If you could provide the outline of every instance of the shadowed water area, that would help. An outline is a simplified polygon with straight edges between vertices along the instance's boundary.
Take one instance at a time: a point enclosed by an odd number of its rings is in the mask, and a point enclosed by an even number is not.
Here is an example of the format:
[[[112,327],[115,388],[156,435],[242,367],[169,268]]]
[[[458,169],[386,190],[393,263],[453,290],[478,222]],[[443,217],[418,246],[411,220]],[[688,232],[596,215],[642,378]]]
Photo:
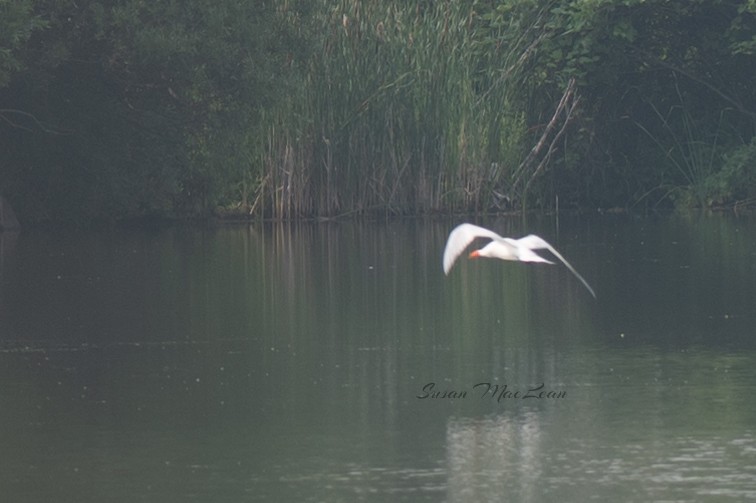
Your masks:
[[[756,496],[756,218],[721,215],[585,216],[465,219],[515,237],[534,232],[549,240],[596,290],[596,300],[564,266],[461,259],[446,277],[440,266],[447,233],[462,219],[318,223],[84,232],[27,231],[2,234],[0,272],[0,486],[5,500],[17,502],[160,502],[619,501],[743,501]]]

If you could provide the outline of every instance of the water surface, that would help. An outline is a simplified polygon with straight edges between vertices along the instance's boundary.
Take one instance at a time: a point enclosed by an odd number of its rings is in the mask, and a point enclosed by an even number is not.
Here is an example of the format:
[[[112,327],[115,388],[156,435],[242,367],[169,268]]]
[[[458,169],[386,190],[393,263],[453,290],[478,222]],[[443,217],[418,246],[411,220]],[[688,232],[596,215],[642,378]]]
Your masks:
[[[552,242],[597,291],[595,300],[564,267],[462,259],[446,278],[441,269],[441,254],[448,231],[461,220],[320,223],[84,232],[36,231],[2,235],[0,272],[0,488],[11,501],[236,501],[717,501],[756,500],[756,335],[753,328],[756,293],[756,222],[753,218],[718,215],[632,217],[624,215],[539,217],[473,219],[510,236],[534,231]]]

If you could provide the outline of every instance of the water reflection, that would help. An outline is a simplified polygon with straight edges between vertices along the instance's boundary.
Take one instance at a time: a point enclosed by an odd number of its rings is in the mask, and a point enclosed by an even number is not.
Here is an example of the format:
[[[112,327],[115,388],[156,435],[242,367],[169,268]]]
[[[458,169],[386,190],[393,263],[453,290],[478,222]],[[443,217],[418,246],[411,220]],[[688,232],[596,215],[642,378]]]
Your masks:
[[[446,438],[449,501],[523,501],[581,500],[613,498],[622,501],[694,500],[706,501],[710,498],[737,501],[756,496],[756,480],[747,474],[756,464],[756,408],[742,404],[754,379],[751,367],[756,354],[724,355],[707,351],[673,355],[657,348],[644,347],[621,351],[606,348],[600,353],[563,355],[574,366],[564,373],[575,381],[567,384],[567,399],[546,404],[509,401],[490,414],[474,417],[453,415],[447,419]]]
[[[501,416],[491,418],[450,420],[447,426],[446,440],[448,455],[448,502],[475,502],[500,501],[503,495],[514,501],[531,502],[539,493],[538,482],[541,477],[543,454],[540,447],[541,428],[537,413],[530,412],[517,419]]]
[[[441,270],[441,255],[448,231],[459,221],[342,222],[68,233],[25,230],[0,257],[0,400],[0,487],[16,501],[55,500],[370,501],[532,501],[604,499],[637,500],[742,499],[754,496],[756,406],[749,397],[756,384],[756,340],[752,333],[756,242],[751,220],[717,216],[636,218],[624,215],[598,218],[561,216],[558,227],[553,218],[477,220],[509,236],[535,231],[550,240],[597,290],[594,300],[565,268],[462,260],[447,278]],[[539,386],[567,392],[561,399],[483,398],[475,384],[483,382],[523,390]],[[417,399],[424,385],[432,381],[438,390],[469,391],[464,397]]]

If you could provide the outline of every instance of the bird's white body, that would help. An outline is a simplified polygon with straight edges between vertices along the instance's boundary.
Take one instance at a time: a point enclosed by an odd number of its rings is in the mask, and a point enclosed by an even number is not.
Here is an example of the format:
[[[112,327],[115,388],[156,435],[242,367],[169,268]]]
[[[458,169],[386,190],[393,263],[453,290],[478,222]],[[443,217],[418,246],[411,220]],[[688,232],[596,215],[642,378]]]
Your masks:
[[[447,276],[455,262],[469,244],[477,238],[484,238],[492,240],[486,246],[471,253],[469,257],[485,257],[516,261],[545,263],[550,264],[554,263],[538,255],[534,250],[545,249],[552,253],[557,258],[578,278],[595,298],[594,291],[582,276],[545,240],[533,234],[517,239],[503,237],[488,229],[467,223],[463,223],[453,229],[448,238],[443,257],[443,269]]]

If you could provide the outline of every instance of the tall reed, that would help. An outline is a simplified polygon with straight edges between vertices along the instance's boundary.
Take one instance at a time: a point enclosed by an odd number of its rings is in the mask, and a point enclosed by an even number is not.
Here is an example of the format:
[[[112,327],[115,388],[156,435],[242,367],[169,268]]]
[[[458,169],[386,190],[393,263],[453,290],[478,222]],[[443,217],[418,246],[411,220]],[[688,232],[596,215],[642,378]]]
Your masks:
[[[265,116],[266,137],[260,149],[260,172],[250,178],[256,181],[255,209],[275,218],[306,216],[328,217],[348,213],[386,212],[391,214],[477,210],[503,204],[507,197],[510,177],[523,155],[524,115],[514,105],[513,65],[523,57],[523,47],[498,47],[471,2],[447,2],[342,0],[337,3],[320,0],[320,45],[306,73],[303,87],[288,102]]]
[[[720,136],[725,123],[724,116],[725,111],[721,112],[717,124],[694,117],[695,110],[687,104],[679,88],[675,76],[675,86],[679,103],[669,107],[668,111],[664,113],[650,101],[649,106],[658,119],[660,126],[658,136],[642,123],[635,123],[651,140],[659,149],[670,173],[660,187],[666,190],[665,197],[669,195],[678,207],[701,207],[708,206],[717,191],[715,186],[722,166],[722,149],[720,145]]]

